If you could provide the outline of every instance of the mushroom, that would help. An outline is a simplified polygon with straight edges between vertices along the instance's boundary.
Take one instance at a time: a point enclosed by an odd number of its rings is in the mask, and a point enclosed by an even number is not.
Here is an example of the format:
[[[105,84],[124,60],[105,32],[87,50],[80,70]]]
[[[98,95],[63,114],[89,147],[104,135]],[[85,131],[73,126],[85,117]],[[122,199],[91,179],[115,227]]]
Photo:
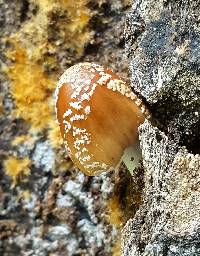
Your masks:
[[[148,115],[148,111],[143,103],[132,91],[129,86],[110,69],[106,68],[94,63],[86,63],[88,62],[75,65],[66,70],[61,77],[56,90],[56,111],[57,117],[60,127],[61,134],[70,157],[76,166],[82,171],[88,175],[96,175],[97,173],[115,168],[123,155],[124,151],[128,149],[128,153],[130,156],[130,147],[138,148],[138,126],[143,123],[145,119]]]

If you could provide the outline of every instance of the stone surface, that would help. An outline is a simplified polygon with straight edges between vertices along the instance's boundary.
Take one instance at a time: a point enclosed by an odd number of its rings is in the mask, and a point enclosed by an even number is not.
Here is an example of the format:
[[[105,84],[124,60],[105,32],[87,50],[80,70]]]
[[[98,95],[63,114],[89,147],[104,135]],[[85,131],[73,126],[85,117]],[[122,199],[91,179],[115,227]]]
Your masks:
[[[142,195],[142,203],[134,218],[128,221],[123,231],[123,240],[122,247],[124,256],[137,256],[158,255],[162,256],[167,255],[182,255],[186,256],[193,255],[195,256],[200,255],[199,245],[200,241],[199,233],[200,219],[200,190],[199,186],[200,176],[200,155],[188,153],[185,147],[179,147],[157,128],[152,126],[147,120],[140,128],[140,133],[141,147],[143,156],[144,174],[144,187]]]
[[[144,123],[140,128],[140,144],[142,149],[144,172],[143,176],[144,186],[141,194],[142,202],[138,210],[127,223],[123,231],[122,256],[191,256],[196,256],[200,255],[199,247],[200,243],[200,212],[199,208],[200,202],[199,176],[200,170],[200,95],[199,56],[200,38],[199,23],[200,1],[173,1],[137,0],[133,2],[132,8],[127,16],[125,33],[126,49],[130,62],[131,77],[133,89],[141,95],[148,105],[152,114],[152,119]]]
[[[200,147],[199,135],[200,133],[200,99],[199,54],[200,44],[199,21],[199,1],[168,1],[142,0],[140,1],[134,1],[132,9],[127,16],[125,35],[126,39],[126,48],[130,61],[131,78],[133,89],[137,91],[146,101],[149,105],[154,117],[160,122],[160,127],[172,136],[176,137],[181,145],[186,145],[191,152],[198,152]]]

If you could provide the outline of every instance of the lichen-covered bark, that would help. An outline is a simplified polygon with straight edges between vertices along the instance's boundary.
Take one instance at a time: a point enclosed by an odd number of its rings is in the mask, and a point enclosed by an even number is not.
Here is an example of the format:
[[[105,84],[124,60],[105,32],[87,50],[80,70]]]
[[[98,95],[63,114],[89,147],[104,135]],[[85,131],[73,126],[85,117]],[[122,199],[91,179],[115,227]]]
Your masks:
[[[200,241],[199,235],[200,215],[199,207],[200,203],[199,177],[200,167],[200,96],[199,55],[200,40],[199,25],[200,1],[154,1],[138,0],[133,3],[132,9],[127,16],[127,21],[125,33],[126,37],[126,47],[130,62],[130,66],[133,89],[141,95],[147,103],[152,113],[152,119],[144,123],[140,129],[140,142],[142,150],[144,170],[144,188],[142,194],[142,202],[139,209],[127,223],[123,231],[123,239],[122,248],[124,256],[165,255],[188,255],[200,255],[199,247]]]
[[[105,174],[98,177],[88,177],[81,173],[73,166],[62,144],[58,126],[55,120],[54,105],[54,91],[58,78],[64,70],[75,63],[82,61],[94,61],[106,66],[110,66],[117,72],[123,74],[127,79],[127,63],[121,61],[124,52],[123,29],[123,18],[128,6],[127,1],[49,0],[2,0],[0,4],[0,255],[35,255],[39,256],[52,255],[58,256],[65,255],[102,255],[107,256],[112,255],[119,256],[120,243],[119,226],[121,222],[121,211],[117,197],[122,189],[117,189],[117,195],[112,194],[116,183],[113,174]],[[107,201],[113,197],[117,199]]]
[[[145,101],[152,113],[152,119],[144,123],[140,129],[140,139],[143,158],[143,170],[137,170],[131,178],[123,164],[117,174],[112,173],[93,178],[83,175],[74,167],[62,147],[53,109],[53,93],[58,77],[66,68],[80,61],[94,61],[112,68],[128,81],[128,63],[124,53],[124,41],[123,34],[125,13],[129,4],[130,0],[74,1],[75,7],[72,1],[52,0],[2,0],[0,6],[0,165],[0,255],[75,255],[119,255],[120,234],[118,228],[122,220],[130,219],[123,230],[122,251],[123,256],[166,255],[200,256],[199,246],[200,192],[199,188],[200,114],[199,42],[200,44],[199,25],[200,1],[148,0],[134,0],[132,8],[126,17],[125,32],[126,51],[130,64],[132,87]]]

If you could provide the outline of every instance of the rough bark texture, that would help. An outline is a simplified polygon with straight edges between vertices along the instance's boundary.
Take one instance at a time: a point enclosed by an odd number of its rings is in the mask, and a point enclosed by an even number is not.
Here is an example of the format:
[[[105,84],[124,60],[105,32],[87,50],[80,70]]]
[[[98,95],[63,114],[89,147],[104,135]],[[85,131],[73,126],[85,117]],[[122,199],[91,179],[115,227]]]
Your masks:
[[[64,70],[75,63],[83,61],[94,61],[106,66],[112,67],[115,71],[127,78],[127,63],[123,61],[124,46],[123,33],[124,22],[123,17],[129,5],[127,1],[47,0],[2,0],[0,4],[0,255],[4,256],[23,255],[45,256],[50,255],[58,256],[87,255],[119,255],[120,242],[119,227],[121,220],[121,210],[119,206],[119,201],[113,191],[113,187],[118,187],[117,194],[123,199],[121,188],[117,186],[114,175],[110,173],[95,177],[88,177],[81,173],[73,166],[61,142],[58,128],[55,118],[53,98],[57,80]],[[110,203],[108,199],[113,197],[117,199]]]
[[[200,221],[200,191],[199,187],[200,175],[200,141],[200,73],[199,58],[200,42],[199,21],[200,1],[171,1],[139,0],[134,2],[131,10],[127,16],[126,28],[125,32],[127,53],[129,57],[133,89],[143,96],[152,112],[152,122],[146,121],[140,128],[140,138],[143,158],[144,172],[144,188],[142,194],[142,203],[133,218],[128,221],[123,231],[122,255],[127,256],[142,256],[146,255],[159,256],[174,255],[195,256],[200,255]]]

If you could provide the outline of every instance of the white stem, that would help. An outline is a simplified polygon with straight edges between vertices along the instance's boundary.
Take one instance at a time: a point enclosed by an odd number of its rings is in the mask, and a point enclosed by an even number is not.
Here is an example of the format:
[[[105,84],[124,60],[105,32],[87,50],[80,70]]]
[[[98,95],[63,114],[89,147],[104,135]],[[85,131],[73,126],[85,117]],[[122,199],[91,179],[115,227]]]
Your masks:
[[[134,169],[139,167],[141,166],[142,154],[140,147],[139,140],[135,143],[135,144],[129,147],[124,150],[124,153],[121,159],[125,164],[127,168],[131,174],[132,175],[133,175]]]

